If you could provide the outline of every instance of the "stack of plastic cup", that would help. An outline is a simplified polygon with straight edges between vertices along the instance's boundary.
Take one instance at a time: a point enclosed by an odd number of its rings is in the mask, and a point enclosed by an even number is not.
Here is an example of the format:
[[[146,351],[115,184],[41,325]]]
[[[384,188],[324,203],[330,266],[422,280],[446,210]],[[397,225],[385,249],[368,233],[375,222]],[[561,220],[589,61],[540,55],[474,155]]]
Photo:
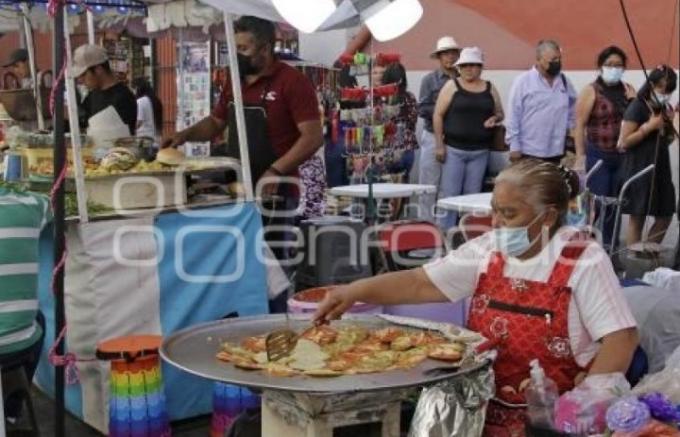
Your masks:
[[[111,372],[109,406],[109,437],[170,437],[171,433],[162,383],[159,358],[156,354],[139,358],[129,362],[125,360],[115,360],[111,362]]]

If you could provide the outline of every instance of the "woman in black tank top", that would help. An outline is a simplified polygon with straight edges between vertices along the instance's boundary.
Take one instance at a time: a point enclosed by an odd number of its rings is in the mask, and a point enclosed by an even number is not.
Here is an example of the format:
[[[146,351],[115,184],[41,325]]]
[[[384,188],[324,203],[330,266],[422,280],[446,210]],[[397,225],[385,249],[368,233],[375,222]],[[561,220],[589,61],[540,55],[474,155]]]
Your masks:
[[[433,118],[434,137],[437,143],[436,158],[443,165],[440,186],[440,198],[477,193],[481,191],[488,160],[489,152],[493,144],[495,130],[504,117],[499,94],[491,83],[482,79],[483,57],[479,47],[464,48],[456,65],[460,73],[460,78],[451,80],[440,91],[435,107]],[[456,215],[450,214],[439,222],[443,229],[455,225]]]

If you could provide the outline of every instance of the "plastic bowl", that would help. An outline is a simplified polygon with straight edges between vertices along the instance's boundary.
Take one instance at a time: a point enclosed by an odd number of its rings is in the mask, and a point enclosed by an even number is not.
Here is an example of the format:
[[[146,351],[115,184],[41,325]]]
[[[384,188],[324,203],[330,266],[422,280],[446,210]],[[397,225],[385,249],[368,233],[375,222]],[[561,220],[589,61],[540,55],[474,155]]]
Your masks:
[[[314,313],[317,309],[319,304],[325,297],[328,292],[338,286],[326,286],[313,288],[301,291],[293,295],[288,301],[288,311],[293,314],[309,314]],[[350,313],[373,314],[381,314],[384,308],[381,306],[357,302],[346,312]]]

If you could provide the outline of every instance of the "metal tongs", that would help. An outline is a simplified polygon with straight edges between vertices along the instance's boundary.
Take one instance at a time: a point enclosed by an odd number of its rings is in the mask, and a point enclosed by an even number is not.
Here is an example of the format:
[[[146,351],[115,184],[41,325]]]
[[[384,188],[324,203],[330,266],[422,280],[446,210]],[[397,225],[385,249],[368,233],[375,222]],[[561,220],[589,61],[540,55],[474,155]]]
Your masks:
[[[296,346],[299,339],[307,332],[315,327],[316,325],[310,326],[299,334],[294,331],[290,328],[290,320],[288,312],[285,313],[286,321],[286,325],[285,329],[276,330],[268,334],[265,338],[267,358],[270,362],[279,360],[290,355]]]
[[[295,347],[299,338],[298,334],[290,329],[290,321],[288,312],[286,311],[285,315],[286,319],[286,328],[274,331],[270,333],[266,336],[266,352],[268,361],[276,361],[290,355]]]

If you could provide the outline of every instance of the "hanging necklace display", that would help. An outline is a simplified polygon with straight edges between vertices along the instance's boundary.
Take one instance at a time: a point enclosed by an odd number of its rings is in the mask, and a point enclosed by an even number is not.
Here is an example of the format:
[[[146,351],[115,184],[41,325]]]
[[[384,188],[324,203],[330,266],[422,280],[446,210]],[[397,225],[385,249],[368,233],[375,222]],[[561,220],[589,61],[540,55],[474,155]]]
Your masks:
[[[399,102],[399,88],[396,83],[365,88],[344,88],[340,90],[340,99],[336,138],[344,140],[345,152],[348,164],[348,170],[352,183],[369,183],[367,171],[370,168],[373,181],[380,181],[388,178],[390,168],[401,160],[403,153],[400,146],[404,144],[406,125],[399,117],[402,111],[402,102]],[[346,65],[350,65],[350,75],[370,75],[372,64],[385,65],[399,61],[399,54],[379,54],[372,59],[362,52],[351,55],[344,55],[340,60]]]

